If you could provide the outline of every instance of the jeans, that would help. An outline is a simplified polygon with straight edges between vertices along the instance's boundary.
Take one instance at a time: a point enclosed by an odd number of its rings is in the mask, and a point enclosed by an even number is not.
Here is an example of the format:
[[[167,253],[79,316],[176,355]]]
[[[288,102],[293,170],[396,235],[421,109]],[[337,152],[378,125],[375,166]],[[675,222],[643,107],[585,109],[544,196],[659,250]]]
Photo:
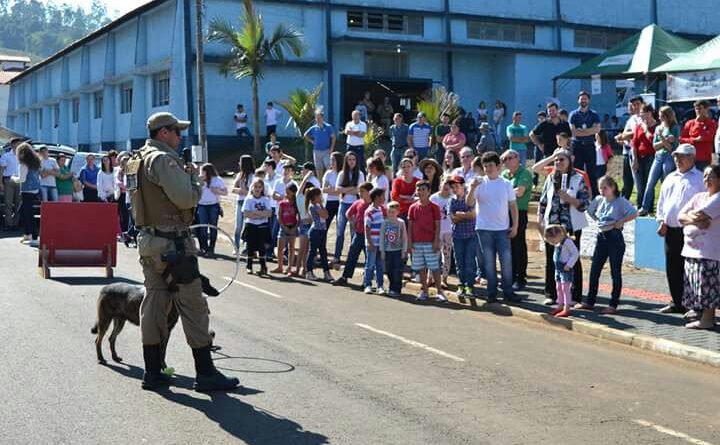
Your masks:
[[[626,247],[622,231],[618,229],[613,229],[606,232],[598,232],[596,246],[593,255],[591,267],[589,289],[586,304],[590,306],[595,306],[599,283],[600,276],[606,262],[609,258],[611,271],[612,285],[610,307],[617,308],[622,288],[622,262]]]
[[[269,228],[271,236],[271,241],[266,251],[266,257],[271,258],[274,253],[274,248],[277,244],[277,242],[279,231],[279,222],[277,216],[277,209],[273,209],[272,217],[269,220]],[[278,256],[282,253],[278,252]]]
[[[475,262],[477,246],[478,242],[476,237],[472,237],[468,238],[453,238],[453,246],[457,272],[460,284],[464,286],[473,286],[475,277]]]
[[[219,217],[220,205],[218,204],[214,204],[210,205],[198,205],[197,207],[196,220],[198,224],[207,224],[217,226]],[[215,247],[217,236],[217,229],[209,229],[205,226],[200,228],[196,229],[198,239],[201,250],[208,250],[213,251]],[[208,241],[208,229],[209,231],[209,244]]]
[[[340,204],[340,201],[328,201],[325,203],[325,207],[328,212],[328,217],[326,220],[326,226],[329,230],[331,224],[335,217],[337,216]]]
[[[366,169],[365,154],[364,145],[357,146],[353,146],[347,145],[347,152],[351,152],[355,154],[357,158],[360,169],[365,175]]]
[[[490,300],[497,297],[497,281],[496,258],[499,257],[501,268],[502,289],[504,297],[508,297],[513,295],[512,284],[511,252],[510,241],[507,230],[476,230],[480,244],[482,253],[487,284],[487,295]]]
[[[366,249],[366,257],[364,278],[363,285],[365,287],[370,287],[372,282],[373,272],[375,272],[377,288],[383,287],[384,281],[384,264],[380,254],[379,248],[375,246],[374,250]]]
[[[656,153],[652,162],[642,204],[641,208],[649,212],[654,212],[655,188],[658,181],[662,179],[664,181],[665,177],[673,171],[674,171],[676,167],[671,154],[664,150]]]
[[[314,267],[315,258],[319,251],[323,271],[328,272],[329,268],[328,258],[326,246],[327,238],[327,230],[311,228],[309,232],[310,246],[307,262],[307,271],[312,273]],[[278,254],[281,255],[280,251]]]
[[[404,146],[402,147],[393,147],[391,151],[391,158],[392,170],[393,174],[399,170],[400,166],[400,162],[404,155],[404,153],[408,146]]]
[[[58,191],[56,187],[50,186],[41,186],[40,189],[41,201],[44,202],[53,201],[51,202],[56,202],[59,200]]]
[[[128,230],[129,212],[129,205],[126,201],[126,196],[124,192],[119,196],[118,205],[121,231],[126,234]]]
[[[427,158],[429,154],[429,148],[431,147],[427,146],[429,147],[415,147],[415,150],[418,156],[418,160],[422,160]]]
[[[674,228],[668,227],[664,240],[666,268],[666,274],[669,290],[675,307],[684,311],[683,301],[684,285],[684,272],[685,260],[681,253],[684,246],[684,234],[682,228]]]
[[[528,222],[528,217],[527,210],[519,210],[518,229],[517,237],[511,239],[512,269],[513,281],[520,284],[526,284],[527,280],[528,252],[526,238],[526,233]]]
[[[597,156],[594,142],[584,142],[575,140],[577,141],[573,141],[572,147],[575,160],[574,161],[574,166],[579,169],[583,170],[588,174],[591,185],[592,197],[598,196],[598,190],[596,168],[596,156]]]
[[[402,259],[402,252],[398,250],[399,251],[386,251],[384,254],[385,258],[384,267],[389,279],[389,291],[400,294],[402,287],[402,277],[404,262]]]
[[[553,301],[557,299],[555,275],[555,269],[553,257],[555,246],[545,243],[546,266],[545,275],[545,296],[552,299]],[[573,301],[578,302],[582,302],[582,263],[579,259],[575,264],[574,269],[572,296]],[[582,233],[582,229],[574,232],[570,236],[580,252],[580,244]]]
[[[355,268],[356,268],[360,253],[365,252],[365,237],[363,233],[353,233],[352,239],[342,276],[347,279],[352,278]],[[367,256],[366,261],[367,263]]]
[[[625,199],[629,200],[632,194],[633,189],[634,185],[634,173],[631,168],[632,156],[631,152],[628,152],[623,155],[623,184],[621,194]]]
[[[243,228],[244,218],[244,214],[242,211],[244,200],[237,200],[236,211],[236,218],[234,238],[236,248],[238,249],[240,248],[241,236]]]
[[[344,244],[346,227],[348,222],[346,215],[346,213],[352,204],[343,202],[340,205],[336,230],[336,240],[335,244],[334,257],[337,262],[341,259]]]
[[[434,158],[441,166],[443,163],[446,150],[445,149],[441,143],[437,143],[435,151],[434,154]]]
[[[527,152],[527,148],[520,150],[515,150],[518,151],[520,163],[521,166],[526,167],[527,165],[527,158],[528,154]]]
[[[635,183],[637,190],[637,207],[642,207],[644,201],[643,198],[646,192],[651,168],[654,161],[654,156],[647,156],[638,158],[638,169],[635,173]]]
[[[35,193],[29,192],[22,192],[21,197],[22,201],[20,211],[20,224],[23,230],[23,235],[30,235],[34,241],[38,236],[38,228],[34,216],[34,206],[38,201],[39,195],[36,191]]]

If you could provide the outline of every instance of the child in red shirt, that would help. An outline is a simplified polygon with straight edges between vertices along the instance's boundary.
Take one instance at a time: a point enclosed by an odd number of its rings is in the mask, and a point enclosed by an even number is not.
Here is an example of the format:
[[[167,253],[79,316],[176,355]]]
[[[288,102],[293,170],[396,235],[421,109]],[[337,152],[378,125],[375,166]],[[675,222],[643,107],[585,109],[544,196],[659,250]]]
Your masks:
[[[398,202],[400,205],[400,217],[407,220],[408,211],[410,206],[414,201],[416,186],[418,179],[413,176],[414,164],[412,160],[405,158],[400,162],[401,171],[401,175],[393,181],[391,196],[392,200]]]
[[[412,255],[412,269],[420,275],[422,290],[418,300],[423,301],[428,300],[428,269],[432,274],[437,292],[436,299],[441,302],[448,301],[441,289],[440,258],[440,225],[441,215],[440,208],[430,201],[431,188],[429,182],[424,179],[416,183],[416,191],[419,201],[412,204],[408,210],[409,236],[409,243]]]
[[[294,183],[290,183],[286,189],[285,198],[279,202],[279,206],[278,221],[280,225],[280,235],[278,238],[278,252],[277,267],[270,271],[273,273],[284,273],[283,262],[283,254],[286,243],[288,248],[288,268],[287,273],[288,277],[293,276],[291,268],[295,260],[295,240],[298,234],[298,230],[299,214],[296,202],[297,187]]]
[[[365,225],[364,216],[365,212],[371,203],[370,198],[370,192],[373,188],[372,183],[366,182],[359,185],[358,190],[360,198],[353,203],[346,213],[346,219],[352,223],[353,231],[353,235],[344,270],[342,276],[332,283],[336,285],[347,285],[347,280],[352,277],[359,258],[360,253],[365,251]]]

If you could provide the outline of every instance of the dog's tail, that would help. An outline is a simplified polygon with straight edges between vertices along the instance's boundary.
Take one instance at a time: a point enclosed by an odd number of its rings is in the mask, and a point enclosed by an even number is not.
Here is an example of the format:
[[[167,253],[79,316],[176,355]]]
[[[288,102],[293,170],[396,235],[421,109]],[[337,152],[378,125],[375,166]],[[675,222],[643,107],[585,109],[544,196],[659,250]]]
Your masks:
[[[93,334],[97,334],[98,332],[98,327],[97,323],[92,327],[90,332]]]

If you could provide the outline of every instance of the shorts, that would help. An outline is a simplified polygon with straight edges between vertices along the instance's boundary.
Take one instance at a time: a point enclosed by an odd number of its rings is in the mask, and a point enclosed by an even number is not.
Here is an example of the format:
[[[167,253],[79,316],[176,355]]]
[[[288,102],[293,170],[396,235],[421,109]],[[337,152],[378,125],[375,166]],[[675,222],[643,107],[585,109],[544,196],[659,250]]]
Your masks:
[[[440,271],[440,252],[434,252],[433,250],[432,243],[413,243],[412,258],[412,270],[417,272],[427,268],[430,272]]]
[[[266,133],[268,137],[272,134],[276,134],[276,125],[269,125],[267,126],[266,127]]]
[[[280,236],[283,240],[287,240],[290,237],[297,237],[299,232],[298,227],[297,225],[289,226],[284,226],[280,225]]]
[[[331,163],[329,150],[313,150],[313,159],[316,169],[324,171],[330,169]]]
[[[309,230],[311,226],[311,223],[307,223],[301,222],[298,228],[298,232],[297,236],[306,238],[308,237]]]

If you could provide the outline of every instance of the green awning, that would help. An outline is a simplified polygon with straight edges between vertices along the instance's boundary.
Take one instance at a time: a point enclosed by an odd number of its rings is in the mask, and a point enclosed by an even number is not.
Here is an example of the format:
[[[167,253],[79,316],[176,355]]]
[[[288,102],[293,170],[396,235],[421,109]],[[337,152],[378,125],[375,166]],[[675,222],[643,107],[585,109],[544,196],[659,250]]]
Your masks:
[[[689,72],[720,69],[720,35],[688,52],[673,59],[669,62],[655,68],[654,72],[660,73],[677,72]]]
[[[556,77],[574,79],[589,78],[593,75],[599,75],[606,79],[624,79],[642,76],[651,72],[656,68],[693,49],[698,46],[693,42],[665,31],[657,25],[652,24],[600,55],[594,57],[575,68],[568,71]]]

